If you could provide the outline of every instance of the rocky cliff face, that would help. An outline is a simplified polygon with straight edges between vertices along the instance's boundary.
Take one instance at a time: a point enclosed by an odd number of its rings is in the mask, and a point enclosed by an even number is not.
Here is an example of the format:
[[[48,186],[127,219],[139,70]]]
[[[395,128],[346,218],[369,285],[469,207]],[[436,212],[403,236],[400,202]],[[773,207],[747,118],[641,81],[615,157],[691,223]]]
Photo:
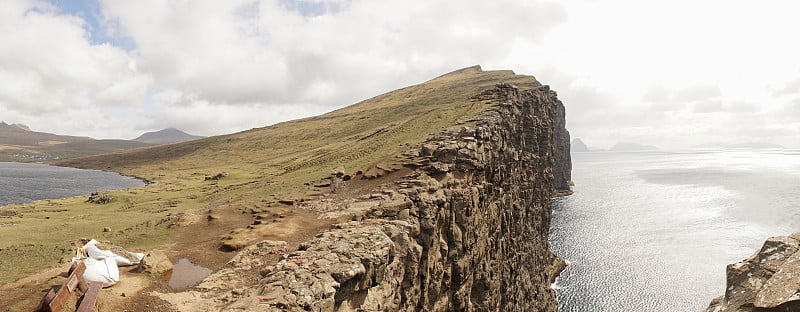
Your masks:
[[[765,242],[762,248],[747,259],[727,266],[727,287],[724,295],[714,299],[706,310],[708,312],[716,312],[785,311],[800,311],[800,251],[800,233],[795,233],[788,236],[772,237]]]
[[[557,311],[557,301],[550,285],[562,262],[548,250],[547,235],[551,217],[551,200],[555,189],[567,188],[570,172],[569,135],[564,128],[564,108],[554,92],[545,87],[522,91],[511,85],[502,84],[473,97],[472,101],[489,101],[494,107],[473,124],[439,134],[422,145],[418,153],[423,165],[398,181],[384,185],[357,199],[330,199],[304,203],[303,207],[332,218],[345,216],[355,221],[342,223],[287,254],[285,243],[266,241],[247,248],[224,269],[208,278],[192,292],[156,294],[182,311],[210,310],[293,311]],[[275,265],[263,265],[277,254],[284,254]]]
[[[559,102],[555,111],[554,120],[554,131],[555,135],[554,142],[554,151],[556,160],[555,165],[555,176],[554,187],[559,191],[569,191],[570,189],[569,183],[571,182],[571,171],[572,167],[571,160],[571,152],[570,135],[565,126],[565,107]]]

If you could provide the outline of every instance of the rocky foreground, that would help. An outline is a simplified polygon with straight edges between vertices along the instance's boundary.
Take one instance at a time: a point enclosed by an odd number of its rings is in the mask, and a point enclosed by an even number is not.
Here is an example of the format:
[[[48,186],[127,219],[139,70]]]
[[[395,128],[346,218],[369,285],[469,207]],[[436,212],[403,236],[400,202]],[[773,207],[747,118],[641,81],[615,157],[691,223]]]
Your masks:
[[[246,248],[224,268],[211,276],[191,291],[176,293],[153,293],[182,311],[557,311],[557,304],[551,281],[564,264],[548,250],[547,236],[551,215],[551,199],[556,188],[565,189],[570,175],[569,136],[564,127],[564,108],[554,92],[545,86],[523,91],[511,85],[502,84],[475,97],[471,101],[490,101],[495,107],[470,126],[463,126],[440,134],[422,144],[418,154],[428,160],[423,165],[399,180],[380,186],[370,194],[356,199],[324,199],[302,204],[330,218],[349,216],[353,221],[339,224],[332,230],[322,233],[296,250],[289,250],[283,241],[265,241]],[[282,255],[275,265],[266,265],[275,255]]]
[[[792,311],[800,311],[800,247],[800,233],[795,233],[788,236],[770,237],[764,244],[762,248],[750,257],[741,261],[727,266],[727,287],[724,295],[714,299],[705,311],[709,312]]]

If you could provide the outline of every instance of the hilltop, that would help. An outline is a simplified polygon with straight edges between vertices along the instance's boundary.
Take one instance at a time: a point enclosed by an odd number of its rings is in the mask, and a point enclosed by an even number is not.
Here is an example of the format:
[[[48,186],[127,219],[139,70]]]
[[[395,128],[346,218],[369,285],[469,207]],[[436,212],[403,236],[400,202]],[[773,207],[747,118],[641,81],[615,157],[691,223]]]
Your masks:
[[[62,135],[33,131],[27,126],[19,124],[8,124],[0,121],[0,161],[15,161],[26,162],[57,159],[63,159],[82,156],[108,153],[152,145],[146,143],[123,140],[98,140],[86,137]]]
[[[57,165],[114,171],[148,180],[149,184],[141,188],[106,192],[115,199],[108,205],[86,204],[83,197],[4,207],[0,212],[13,216],[14,228],[0,226],[0,284],[48,267],[70,255],[70,241],[90,236],[132,248],[163,249],[171,259],[185,258],[216,271],[223,268],[236,251],[267,239],[286,242],[288,250],[302,249],[309,240],[345,221],[392,215],[366,206],[370,199],[380,207],[395,209],[419,198],[389,200],[393,185],[406,182],[412,190],[442,188],[435,193],[442,208],[470,198],[493,201],[474,203],[494,215],[491,220],[477,219],[473,222],[492,222],[491,229],[499,226],[501,210],[488,208],[513,200],[521,202],[503,209],[524,209],[507,215],[533,218],[513,221],[513,231],[502,232],[511,237],[479,242],[493,248],[478,248],[505,257],[514,252],[496,244],[503,241],[536,242],[524,248],[542,255],[523,270],[535,270],[536,282],[521,279],[514,297],[534,288],[547,300],[536,304],[554,308],[554,294],[545,280],[553,278],[555,258],[547,249],[545,234],[553,185],[565,185],[569,177],[569,138],[564,127],[564,109],[551,90],[531,76],[518,75],[511,71],[484,71],[477,65],[437,77],[427,82],[383,94],[320,116],[305,118],[233,134],[52,162]],[[117,296],[110,305],[119,309],[142,310],[159,299],[134,289],[127,299]],[[6,290],[0,289],[0,305],[27,299],[37,287]],[[487,192],[463,198],[447,198],[445,187],[459,188],[452,192]],[[425,178],[427,169],[442,182],[414,182],[413,177]],[[434,226],[454,233],[436,235],[462,235],[460,229],[440,224]],[[415,220],[426,213],[414,211],[398,215]],[[497,268],[507,274],[517,269],[504,265]],[[24,244],[15,239],[21,231],[27,233]],[[474,171],[481,166],[490,166],[499,171]],[[461,152],[469,154],[470,160],[456,161]],[[454,214],[464,215],[471,208],[459,205],[451,208],[468,209]],[[24,262],[7,261],[34,254]],[[270,256],[263,260],[273,264],[279,258]],[[567,162],[553,164],[564,156]],[[484,152],[481,141],[489,144]],[[430,187],[412,187],[429,183]]]
[[[181,130],[174,128],[170,127],[157,131],[147,132],[132,140],[136,141],[151,144],[162,144],[184,142],[198,139],[205,138],[204,136],[197,136],[189,134]]]

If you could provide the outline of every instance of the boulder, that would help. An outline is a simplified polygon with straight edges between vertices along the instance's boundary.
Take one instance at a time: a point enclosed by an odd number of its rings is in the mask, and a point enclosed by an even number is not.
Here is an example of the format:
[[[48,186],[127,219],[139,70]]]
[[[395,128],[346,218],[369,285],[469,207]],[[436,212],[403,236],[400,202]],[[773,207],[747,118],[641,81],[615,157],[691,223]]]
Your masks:
[[[800,232],[785,236],[772,237],[766,240],[761,249],[748,258],[736,263],[727,266],[727,286],[725,295],[714,299],[705,311],[709,312],[748,311],[800,311],[800,251]]]
[[[163,278],[172,272],[173,267],[172,263],[164,252],[157,250],[152,251],[148,252],[140,263],[135,272],[144,272],[156,277]]]
[[[105,204],[109,203],[113,200],[112,196],[106,193],[96,192],[92,192],[94,193],[91,193],[87,200],[87,202],[99,204]]]

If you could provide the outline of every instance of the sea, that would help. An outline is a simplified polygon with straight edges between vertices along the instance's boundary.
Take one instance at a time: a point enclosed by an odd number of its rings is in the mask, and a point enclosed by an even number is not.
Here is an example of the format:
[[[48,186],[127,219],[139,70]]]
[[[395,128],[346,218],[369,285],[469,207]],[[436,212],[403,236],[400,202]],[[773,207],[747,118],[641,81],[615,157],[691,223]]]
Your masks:
[[[724,293],[726,282],[725,265],[747,258],[760,248],[768,237],[800,231],[800,150],[728,150],[724,151],[656,152],[601,152],[573,153],[573,195],[554,199],[550,239],[551,249],[569,264],[554,284],[559,300],[560,311],[572,312],[603,311],[703,311],[712,299]]]
[[[25,203],[45,199],[55,199],[90,194],[94,191],[120,189],[143,186],[143,181],[115,173],[96,170],[87,170],[38,164],[7,162],[0,162],[0,206],[19,203]]]

